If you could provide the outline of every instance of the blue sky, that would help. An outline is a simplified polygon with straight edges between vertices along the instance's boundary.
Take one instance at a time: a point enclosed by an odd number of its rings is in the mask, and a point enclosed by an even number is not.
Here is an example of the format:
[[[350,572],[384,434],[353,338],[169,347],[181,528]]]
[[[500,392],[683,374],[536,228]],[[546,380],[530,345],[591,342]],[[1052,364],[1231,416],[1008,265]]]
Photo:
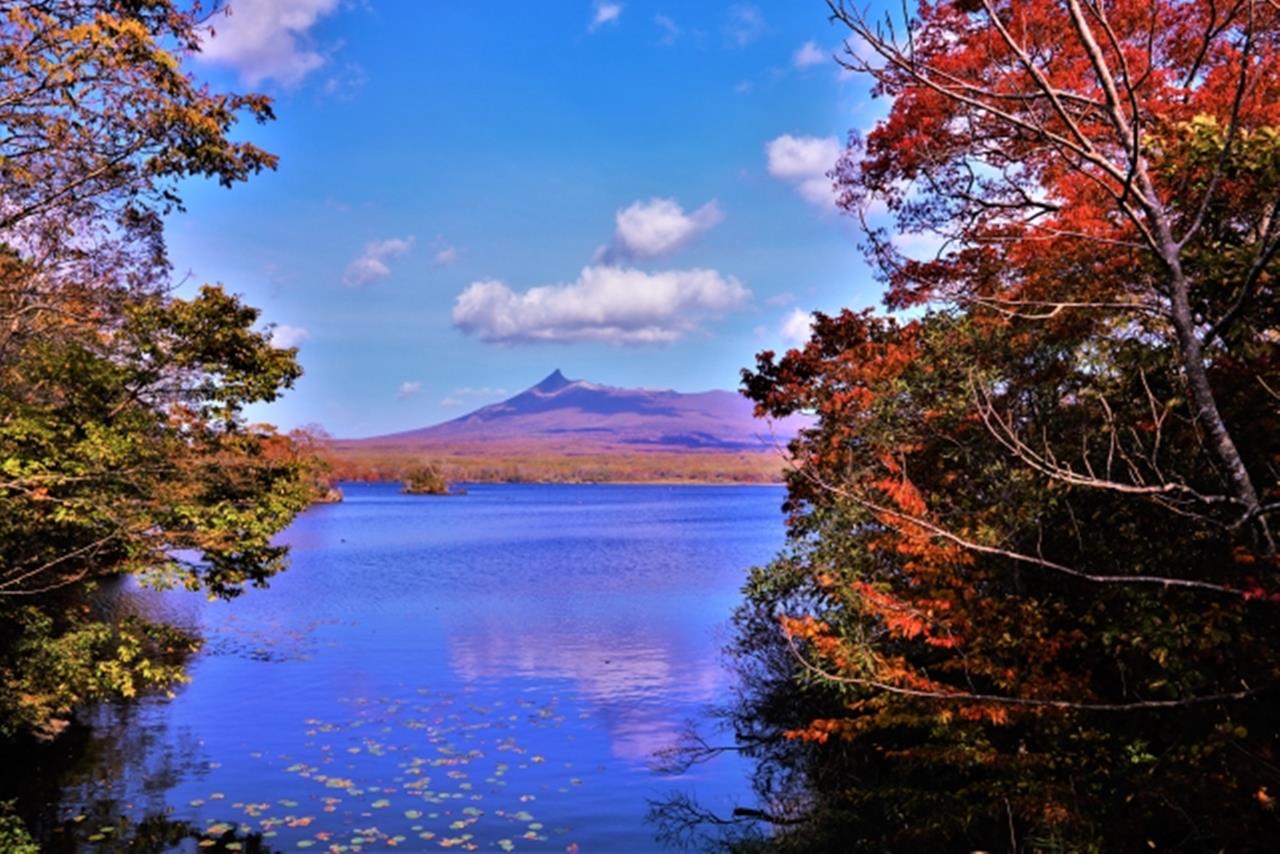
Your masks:
[[[171,253],[179,272],[222,283],[262,309],[283,343],[297,344],[306,375],[283,401],[250,414],[286,427],[319,422],[337,436],[369,435],[436,423],[525,388],[552,370],[606,384],[692,391],[736,387],[739,372],[761,348],[782,349],[804,330],[803,312],[876,303],[878,288],[861,260],[853,221],[836,213],[824,173],[850,129],[868,129],[885,106],[869,98],[867,81],[842,75],[833,59],[843,35],[828,22],[822,0],[744,3],[590,2],[462,4],[326,0],[231,0],[232,15],[220,19],[192,71],[220,86],[266,91],[276,97],[277,122],[239,132],[280,155],[280,169],[230,190],[193,182],[185,190],[189,210],[169,222]]]

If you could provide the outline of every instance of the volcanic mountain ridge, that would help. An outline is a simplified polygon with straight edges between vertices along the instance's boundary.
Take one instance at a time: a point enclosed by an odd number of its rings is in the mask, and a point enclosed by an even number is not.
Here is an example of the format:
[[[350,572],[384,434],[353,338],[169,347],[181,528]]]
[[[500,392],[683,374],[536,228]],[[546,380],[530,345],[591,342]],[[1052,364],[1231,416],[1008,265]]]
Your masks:
[[[761,451],[781,447],[810,421],[799,415],[772,422],[754,417],[752,403],[736,393],[719,390],[691,393],[662,390],[616,388],[567,378],[557,369],[536,385],[504,401],[489,405],[447,422],[403,432],[343,442],[352,444],[411,448],[498,443],[572,444],[576,447],[611,447],[637,450],[738,451]]]

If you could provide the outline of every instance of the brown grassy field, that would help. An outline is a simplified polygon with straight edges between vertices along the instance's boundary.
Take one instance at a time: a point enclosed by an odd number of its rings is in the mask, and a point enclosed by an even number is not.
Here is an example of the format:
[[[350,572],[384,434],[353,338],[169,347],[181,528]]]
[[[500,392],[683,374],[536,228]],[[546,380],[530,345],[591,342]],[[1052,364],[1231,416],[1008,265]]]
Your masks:
[[[341,480],[402,480],[410,469],[427,464],[436,466],[450,482],[541,482],[566,483],[616,482],[689,483],[778,483],[787,464],[780,451],[698,451],[585,445],[559,441],[498,442],[479,444],[437,444],[414,446],[386,444],[368,440],[335,440],[329,445],[334,477]]]

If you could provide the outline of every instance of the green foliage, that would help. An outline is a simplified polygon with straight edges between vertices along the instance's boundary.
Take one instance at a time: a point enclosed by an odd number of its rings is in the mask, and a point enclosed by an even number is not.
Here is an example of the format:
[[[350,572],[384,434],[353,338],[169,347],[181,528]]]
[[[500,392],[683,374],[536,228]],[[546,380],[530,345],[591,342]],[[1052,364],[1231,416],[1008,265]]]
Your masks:
[[[180,584],[228,598],[250,584],[260,584],[284,566],[285,551],[270,541],[312,499],[317,481],[313,460],[272,429],[242,425],[239,412],[247,403],[272,399],[300,373],[291,352],[272,348],[265,334],[251,330],[258,314],[216,288],[205,288],[191,301],[150,294],[126,304],[106,336],[94,321],[72,327],[37,325],[5,339],[7,357],[0,367],[0,543],[0,638],[2,642],[0,716],[8,728],[56,726],[78,702],[165,685],[180,673],[175,665],[161,665],[138,649],[184,647],[161,629],[102,624],[77,606],[95,579],[131,572],[158,586]]]
[[[40,854],[40,848],[31,837],[22,822],[13,812],[14,807],[12,802],[0,802],[0,850],[12,854]]]
[[[0,735],[13,736],[30,732],[46,738],[58,735],[78,703],[119,697],[132,698],[146,691],[165,690],[185,680],[183,669],[186,654],[196,649],[196,641],[178,629],[133,618],[108,623],[93,620],[81,607],[56,619],[38,606],[27,606],[7,615],[3,686],[0,690],[0,707],[6,714],[0,721]]]
[[[262,585],[285,565],[286,552],[271,541],[314,496],[325,476],[311,436],[293,438],[243,420],[244,406],[275,400],[301,373],[294,350],[273,348],[256,310],[215,285],[178,297],[169,280],[160,215],[180,206],[175,182],[198,174],[229,185],[275,163],[274,156],[227,136],[239,113],[269,119],[270,104],[263,96],[214,94],[182,73],[182,56],[196,47],[198,18],[169,0],[128,3],[87,0],[57,3],[0,2],[0,175],[5,203],[0,223],[0,734],[55,736],[79,703],[166,688],[182,679],[181,663],[195,641],[175,629],[134,620],[111,620],[92,606],[92,594],[102,583],[128,573],[158,587],[180,585],[219,597],[237,596],[248,585]]]

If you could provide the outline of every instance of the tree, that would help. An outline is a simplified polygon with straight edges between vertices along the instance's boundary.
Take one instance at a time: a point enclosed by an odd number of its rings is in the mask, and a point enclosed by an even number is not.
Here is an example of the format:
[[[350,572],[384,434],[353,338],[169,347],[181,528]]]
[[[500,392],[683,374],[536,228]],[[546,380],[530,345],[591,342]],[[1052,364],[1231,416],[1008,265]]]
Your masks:
[[[761,414],[817,413],[817,425],[797,439],[789,484],[790,553],[752,576],[738,649],[757,689],[732,718],[747,750],[792,773],[780,791],[776,773],[761,771],[762,793],[788,826],[774,841],[802,847],[823,832],[872,850],[910,846],[1004,848],[1255,847],[1277,828],[1280,607],[1275,521],[1280,512],[1280,262],[1280,8],[1267,0],[1120,0],[965,0],[923,5],[908,20],[874,22],[839,1],[830,10],[857,41],[844,60],[894,103],[865,141],[856,135],[833,175],[844,208],[860,218],[891,309],[915,309],[903,320],[854,310],[815,318],[811,341],[781,356],[763,352],[743,383]],[[873,212],[887,209],[898,232],[933,234],[940,249],[926,260],[905,258]]]
[[[452,487],[439,468],[429,462],[413,467],[406,473],[401,491],[407,494],[424,495],[463,495],[466,491]]]
[[[196,641],[173,628],[133,621],[111,622],[95,611],[87,595],[100,580],[130,572],[159,587],[178,584],[228,598],[282,569],[286,553],[270,540],[309,502],[320,475],[310,451],[268,427],[245,424],[242,412],[247,404],[273,400],[300,375],[295,350],[274,348],[256,310],[214,285],[186,298],[176,297],[163,239],[163,216],[180,208],[179,181],[195,176],[214,177],[227,187],[276,162],[274,156],[229,136],[238,116],[272,117],[264,96],[212,93],[182,72],[183,58],[199,47],[202,10],[169,0],[0,0],[0,462],[0,734],[57,735],[78,703],[167,685],[180,678],[182,658]]]

